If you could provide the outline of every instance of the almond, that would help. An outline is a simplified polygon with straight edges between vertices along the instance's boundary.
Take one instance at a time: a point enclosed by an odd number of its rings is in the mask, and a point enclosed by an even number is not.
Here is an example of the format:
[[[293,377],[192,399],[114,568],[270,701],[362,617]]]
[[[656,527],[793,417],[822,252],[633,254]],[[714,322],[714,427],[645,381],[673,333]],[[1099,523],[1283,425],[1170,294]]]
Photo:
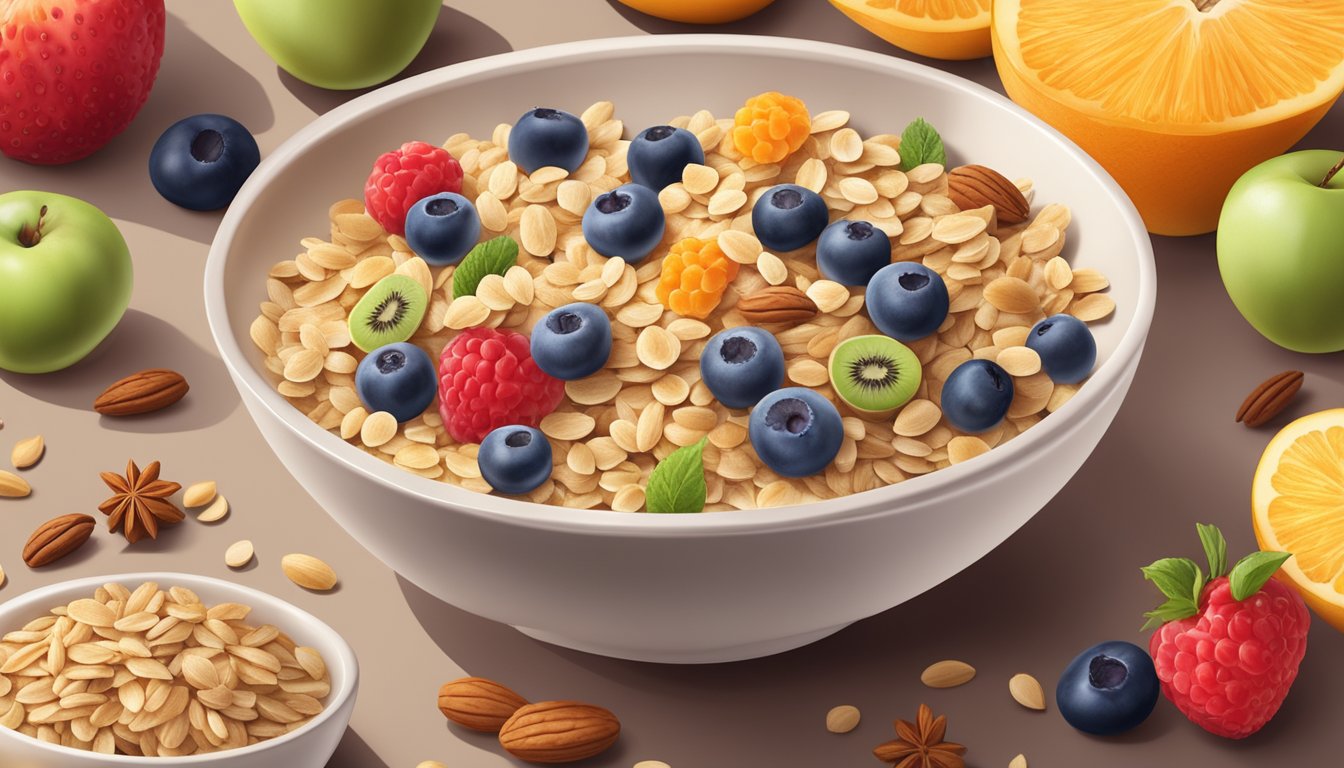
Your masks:
[[[498,733],[509,719],[528,702],[506,686],[484,678],[466,677],[446,683],[441,687],[438,698],[439,709],[447,719],[465,728],[490,733]]]
[[[955,660],[943,660],[935,663],[926,668],[921,676],[921,682],[925,685],[932,688],[949,688],[959,686],[969,682],[975,677],[976,671],[971,665]]]
[[[12,450],[11,457],[12,464],[18,469],[26,469],[35,465],[42,457],[45,449],[44,440],[40,434],[17,442]]]
[[[136,415],[157,411],[179,401],[189,391],[188,383],[180,373],[166,369],[147,369],[133,374],[114,383],[98,396],[93,405],[95,411],[103,415],[116,416]]]
[[[608,749],[619,738],[620,724],[614,714],[604,708],[575,701],[552,701],[526,705],[520,709],[500,728],[499,739],[501,746],[517,758],[530,762],[551,763],[571,762],[594,756]]]
[[[1027,708],[1035,710],[1042,710],[1046,708],[1043,689],[1040,683],[1033,676],[1021,672],[1009,679],[1009,691],[1015,701]]]
[[[23,549],[22,556],[25,563],[31,568],[39,568],[57,561],[81,547],[90,537],[96,525],[94,518],[83,514],[68,514],[48,521],[37,528],[29,538]]]
[[[305,589],[316,591],[326,591],[334,588],[338,580],[336,573],[327,563],[315,557],[305,554],[288,554],[283,557],[281,562],[282,570],[287,577],[297,585]]]
[[[948,197],[963,211],[990,205],[994,207],[998,223],[1009,225],[1026,221],[1030,211],[1029,203],[1019,188],[1009,180],[994,170],[981,165],[966,165],[948,171]]]
[[[806,293],[792,286],[771,286],[759,290],[741,298],[735,307],[750,324],[800,323],[808,321],[817,315],[819,310],[817,304]]]
[[[27,481],[11,472],[0,470],[0,497],[7,498],[20,498],[28,496],[31,492],[31,487]]]

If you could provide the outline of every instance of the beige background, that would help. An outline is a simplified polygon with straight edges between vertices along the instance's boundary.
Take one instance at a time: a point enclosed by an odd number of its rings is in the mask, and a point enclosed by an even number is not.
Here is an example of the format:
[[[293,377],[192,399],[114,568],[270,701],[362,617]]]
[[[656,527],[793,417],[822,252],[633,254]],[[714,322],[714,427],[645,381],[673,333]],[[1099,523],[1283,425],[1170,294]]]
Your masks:
[[[116,217],[134,252],[137,279],[132,308],[108,342],[88,360],[58,375],[0,377],[0,448],[40,431],[50,444],[45,460],[27,474],[37,490],[29,500],[0,502],[0,561],[10,574],[0,599],[64,578],[152,569],[194,571],[264,588],[313,612],[347,635],[361,658],[364,675],[359,707],[332,768],[411,768],[422,759],[439,759],[454,768],[512,765],[490,737],[449,728],[432,704],[439,683],[465,673],[501,679],[532,699],[576,697],[611,707],[626,726],[619,745],[590,765],[625,766],[656,757],[678,768],[876,765],[868,750],[893,736],[891,718],[911,718],[921,700],[949,715],[951,739],[970,745],[969,766],[994,768],[1025,752],[1033,768],[1318,765],[1335,762],[1344,637],[1317,621],[1300,679],[1278,718],[1260,734],[1240,744],[1216,739],[1189,725],[1166,701],[1136,732],[1102,740],[1071,731],[1052,707],[1056,676],[1075,652],[1112,637],[1143,643],[1140,613],[1157,603],[1137,568],[1162,555],[1199,553],[1191,525],[1197,520],[1220,523],[1238,555],[1254,545],[1247,516],[1250,475],[1270,432],[1245,430],[1231,421],[1243,394],[1268,374],[1291,367],[1307,370],[1306,385],[1290,416],[1344,402],[1344,373],[1339,356],[1292,356],[1261,339],[1237,315],[1218,282],[1212,237],[1155,240],[1161,283],[1157,318],[1137,381],[1111,432],[1072,483],[1031,523],[988,557],[938,589],[806,649],[759,661],[688,669],[620,662],[549,647],[445,605],[397,577],[336,527],[276,463],[244,411],[214,350],[201,306],[201,271],[218,216],[177,210],[154,194],[144,167],[157,133],[178,118],[206,110],[230,114],[252,128],[265,154],[314,117],[352,96],[313,89],[280,72],[249,37],[225,0],[169,0],[167,50],[155,92],[131,128],[94,158],[65,168],[35,168],[0,159],[0,191],[35,187],[84,197]],[[101,531],[77,556],[39,574],[24,568],[18,555],[27,532],[51,515],[93,511],[106,494],[97,472],[122,469],[127,459],[164,461],[164,477],[184,483],[215,478],[235,508],[228,520],[209,526],[189,521],[133,548]],[[452,0],[412,72],[513,49],[591,37],[689,31],[597,0]],[[192,382],[190,397],[171,411],[139,420],[103,420],[88,407],[98,390],[115,378],[151,365],[177,368]],[[722,30],[814,38],[903,55],[850,23],[822,0],[782,0],[756,17]],[[324,596],[306,593],[283,580],[277,560],[289,551],[308,551],[332,562],[343,578],[339,591]],[[929,691],[917,683],[923,665],[945,656],[968,660],[981,673],[961,690]],[[1005,681],[1018,670],[1036,674],[1048,689],[1051,711],[1031,714],[1010,701]],[[860,706],[865,720],[852,735],[832,736],[821,725],[826,709],[842,702]],[[221,561],[225,547],[241,537],[255,541],[260,561],[243,573],[231,574]],[[1302,146],[1326,146],[1344,133],[1344,107],[1336,107]],[[934,64],[998,89],[991,61]]]

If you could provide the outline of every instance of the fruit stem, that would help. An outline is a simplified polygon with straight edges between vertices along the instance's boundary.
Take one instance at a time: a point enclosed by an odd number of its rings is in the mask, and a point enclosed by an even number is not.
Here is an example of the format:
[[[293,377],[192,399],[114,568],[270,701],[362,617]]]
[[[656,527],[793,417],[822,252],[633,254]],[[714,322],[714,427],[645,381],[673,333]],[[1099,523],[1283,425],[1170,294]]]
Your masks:
[[[1341,156],[1341,158],[1327,173],[1319,186],[1326,189],[1332,180],[1344,167],[1344,156]]]
[[[49,209],[45,205],[40,208],[38,221],[34,224],[25,224],[21,229],[18,236],[18,240],[21,245],[26,248],[32,247],[38,244],[42,237],[42,227],[45,216]]]

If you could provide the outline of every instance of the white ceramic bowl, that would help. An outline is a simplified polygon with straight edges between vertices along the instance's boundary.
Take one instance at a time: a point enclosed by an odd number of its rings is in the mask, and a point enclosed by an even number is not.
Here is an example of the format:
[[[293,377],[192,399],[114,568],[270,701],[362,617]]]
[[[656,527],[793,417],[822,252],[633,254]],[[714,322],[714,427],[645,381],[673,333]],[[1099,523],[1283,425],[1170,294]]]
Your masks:
[[[281,461],[327,511],[374,554],[422,588],[465,610],[506,623],[548,642],[611,656],[669,662],[713,662],[761,656],[808,643],[928,590],[986,554],[1039,510],[1076,471],[1109,426],[1134,376],[1155,304],[1155,271],[1149,239],[1128,198],[1102,169],[1065,138],[1003,98],[963,79],[895,58],[807,40],[697,34],[600,40],[515,52],[430,72],[370,93],[321,117],[270,155],[244,187],[218,229],[205,274],[205,302],[213,334],[247,408]],[[248,336],[270,264],[291,255],[300,236],[327,231],[327,204],[359,194],[373,157],[412,138],[440,141],[458,130],[483,135],[538,103],[578,112],[597,99],[612,99],[629,132],[705,107],[727,116],[749,95],[777,88],[802,97],[813,110],[849,109],[862,132],[898,131],[920,115],[940,128],[956,163],[973,161],[1036,180],[1037,201],[1066,201],[1074,210],[1069,249],[1076,265],[1100,267],[1109,275],[1118,312],[1095,329],[1101,357],[1097,372],[1073,401],[1026,434],[972,461],[894,486],[823,503],[775,509],[693,515],[652,515],[557,508],[483,495],[414,476],[365,454],[314,425],[276,393]]]
[[[275,625],[301,645],[315,648],[323,657],[331,679],[331,690],[323,711],[302,729],[249,747],[186,757],[159,757],[109,756],[48,744],[0,727],[0,765],[4,768],[177,768],[184,766],[211,768],[324,768],[345,733],[356,700],[359,672],[354,652],[335,630],[310,614],[269,594],[214,578],[179,573],[153,572],[82,578],[39,588],[0,603],[0,634],[15,629],[48,612],[52,607],[90,596],[102,585],[113,581],[133,589],[143,582],[156,582],[164,589],[177,585],[195,591],[207,605],[233,601],[252,606],[251,620]]]

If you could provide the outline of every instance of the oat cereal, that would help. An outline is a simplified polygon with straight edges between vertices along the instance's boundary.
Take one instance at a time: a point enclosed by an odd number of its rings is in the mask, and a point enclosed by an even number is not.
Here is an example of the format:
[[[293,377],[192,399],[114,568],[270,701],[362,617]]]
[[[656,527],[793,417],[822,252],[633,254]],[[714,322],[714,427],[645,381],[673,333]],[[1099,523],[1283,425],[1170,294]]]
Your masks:
[[[584,238],[580,220],[593,199],[629,181],[626,153],[632,133],[608,101],[581,112],[591,142],[586,159],[573,173],[547,166],[529,175],[508,157],[506,123],[485,138],[456,133],[443,146],[464,169],[461,194],[478,208],[482,241],[506,234],[519,244],[516,266],[482,280],[474,295],[453,299],[453,266],[431,268],[400,235],[389,234],[352,198],[330,205],[330,232],[301,239],[301,251],[273,267],[251,335],[281,393],[311,420],[357,448],[414,474],[484,493],[492,492],[478,464],[479,445],[453,442],[436,404],[404,424],[356,397],[354,368],[365,355],[352,344],[346,324],[351,309],[376,281],[396,271],[419,281],[430,293],[428,313],[410,340],[437,361],[446,345],[464,328],[495,328],[527,334],[548,311],[578,300],[598,305],[611,318],[613,345],[605,367],[588,377],[565,382],[561,405],[537,424],[552,446],[551,478],[519,498],[559,506],[640,511],[650,472],[670,452],[705,438],[706,512],[808,503],[874,489],[968,461],[1006,442],[1065,405],[1081,385],[1054,385],[1025,341],[1035,322],[1063,312],[1091,323],[1115,312],[1106,277],[1093,268],[1073,269],[1063,252],[1072,215],[1063,203],[1046,204],[1018,225],[999,224],[993,206],[961,211],[950,197],[947,168],[930,162],[902,171],[899,134],[877,132],[838,109],[813,114],[807,135],[791,100],[788,138],[756,141],[733,118],[702,111],[669,122],[696,135],[706,155],[656,196],[667,220],[663,240],[645,260],[630,264],[601,256]],[[779,254],[764,247],[752,228],[752,206],[769,187],[792,182],[820,193],[834,219],[866,220],[891,238],[893,261],[920,262],[944,278],[951,309],[935,333],[907,344],[924,369],[917,393],[891,417],[864,417],[845,408],[829,380],[827,360],[839,342],[878,332],[865,310],[864,289],[828,280],[818,271],[814,244]],[[811,319],[767,324],[785,352],[785,386],[806,386],[835,403],[844,417],[845,438],[837,458],[822,472],[802,478],[783,478],[760,461],[748,436],[748,412],[720,405],[702,379],[699,358],[711,335],[749,323],[737,303],[769,286],[797,288],[818,310],[791,314]],[[967,435],[952,427],[940,408],[943,383],[958,365],[972,359],[996,361],[1014,377],[1015,394],[1006,418],[981,434]],[[673,313],[658,296],[664,261],[672,246],[690,238],[712,243],[735,267],[720,297],[688,298],[696,317]],[[1035,190],[1024,178],[1014,183],[1029,203]]]

